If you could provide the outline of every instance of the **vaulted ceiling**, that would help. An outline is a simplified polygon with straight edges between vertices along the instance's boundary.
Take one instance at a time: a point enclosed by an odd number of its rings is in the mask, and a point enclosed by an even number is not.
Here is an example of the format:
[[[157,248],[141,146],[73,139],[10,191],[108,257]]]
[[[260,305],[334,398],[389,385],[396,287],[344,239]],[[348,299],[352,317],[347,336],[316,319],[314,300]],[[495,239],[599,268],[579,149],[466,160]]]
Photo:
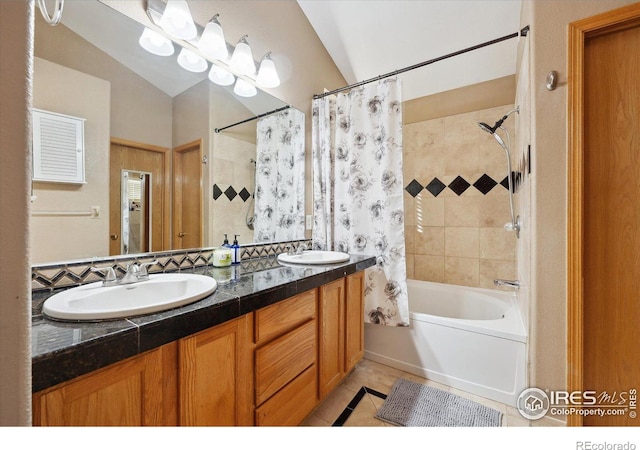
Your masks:
[[[344,77],[350,84],[436,58],[519,31],[521,0],[328,0],[297,0],[300,6]],[[408,100],[514,74],[516,67],[517,37],[493,45],[410,71],[400,75],[403,85],[403,99]]]

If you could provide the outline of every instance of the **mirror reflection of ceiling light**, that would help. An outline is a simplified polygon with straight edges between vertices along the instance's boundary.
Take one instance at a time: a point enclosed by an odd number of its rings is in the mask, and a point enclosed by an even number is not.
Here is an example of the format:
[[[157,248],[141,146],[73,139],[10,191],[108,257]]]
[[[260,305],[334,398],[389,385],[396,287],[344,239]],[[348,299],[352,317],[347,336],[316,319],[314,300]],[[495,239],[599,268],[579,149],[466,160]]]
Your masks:
[[[267,88],[274,88],[280,86],[280,80],[273,61],[271,58],[271,52],[267,52],[262,59],[258,72],[257,76],[256,81],[260,86]]]
[[[200,56],[189,50],[183,47],[178,56],[177,60],[180,66],[185,69],[192,72],[198,73],[206,71],[208,68],[208,64],[206,60]]]
[[[228,58],[228,49],[223,30],[218,20],[219,14],[216,14],[206,25],[197,45],[199,50],[206,56],[213,58],[213,59],[224,60]]]
[[[197,37],[197,30],[195,24],[191,15],[189,7],[186,0],[168,0],[159,24],[166,32],[177,39],[190,40]]]
[[[220,67],[215,64],[213,64],[209,73],[208,78],[216,84],[223,86],[228,86],[234,83],[235,77],[231,73]]]
[[[172,41],[161,35],[155,31],[148,28],[145,28],[139,40],[139,44],[146,50],[151,53],[160,56],[169,56],[173,54],[175,50]]]
[[[229,86],[235,83],[234,91],[237,95],[249,97],[257,94],[256,84],[264,88],[274,88],[280,85],[280,80],[270,51],[260,61],[259,69],[256,74],[256,64],[246,35],[239,40],[235,48],[226,42],[221,24],[218,20],[219,14],[215,14],[203,28],[194,22],[186,0],[145,0],[146,12],[152,22],[158,26],[172,38],[190,42],[178,44],[185,49],[179,53],[178,62],[184,69],[196,72],[204,72],[208,66],[207,60],[213,62],[208,77],[212,82],[224,86]],[[161,34],[146,28],[139,42],[141,46],[152,53],[165,56],[174,54],[173,42]],[[238,78],[236,83],[236,76],[241,76],[246,79]],[[146,45],[152,41],[156,45]]]
[[[244,97],[252,97],[257,94],[257,90],[255,86],[240,78],[238,78],[235,85],[233,90],[235,94]]]

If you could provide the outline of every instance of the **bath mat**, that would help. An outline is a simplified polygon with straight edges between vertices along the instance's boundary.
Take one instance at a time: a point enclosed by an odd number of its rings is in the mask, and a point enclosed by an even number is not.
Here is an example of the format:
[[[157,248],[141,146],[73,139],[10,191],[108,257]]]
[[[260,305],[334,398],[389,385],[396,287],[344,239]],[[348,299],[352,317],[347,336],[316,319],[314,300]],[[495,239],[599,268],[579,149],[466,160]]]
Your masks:
[[[379,419],[398,426],[415,427],[419,426],[428,427],[494,427],[501,426],[502,418],[502,413],[496,410],[459,396],[445,391],[405,379],[399,378],[394,384],[382,407],[378,411],[375,417]]]

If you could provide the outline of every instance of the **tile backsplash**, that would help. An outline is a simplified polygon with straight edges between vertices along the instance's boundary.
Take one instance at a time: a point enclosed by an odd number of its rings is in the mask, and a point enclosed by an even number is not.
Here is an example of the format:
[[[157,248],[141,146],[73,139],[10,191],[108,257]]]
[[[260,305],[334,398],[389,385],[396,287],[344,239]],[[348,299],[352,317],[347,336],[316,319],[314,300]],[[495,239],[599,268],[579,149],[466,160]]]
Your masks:
[[[43,291],[66,287],[70,287],[103,280],[103,274],[91,271],[91,267],[113,267],[119,277],[125,274],[127,265],[131,263],[141,263],[157,261],[156,265],[149,267],[149,273],[157,273],[168,272],[210,265],[213,251],[216,247],[207,247],[207,248],[183,250],[175,250],[149,253],[138,255],[122,255],[110,257],[98,257],[79,260],[57,262],[32,266],[32,291]],[[301,241],[258,244],[241,245],[241,259],[243,264],[262,257],[274,256],[285,251],[288,244],[298,245],[303,242],[309,247],[311,243],[310,239]]]

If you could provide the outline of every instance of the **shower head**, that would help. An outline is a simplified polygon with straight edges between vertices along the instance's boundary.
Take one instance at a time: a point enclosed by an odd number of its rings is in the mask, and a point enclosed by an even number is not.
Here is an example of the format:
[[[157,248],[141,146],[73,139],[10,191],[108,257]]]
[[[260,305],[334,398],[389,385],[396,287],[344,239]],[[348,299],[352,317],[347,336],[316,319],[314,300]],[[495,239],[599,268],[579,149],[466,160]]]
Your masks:
[[[499,120],[492,127],[483,122],[478,123],[479,127],[493,136],[506,153],[507,163],[507,170],[510,209],[511,215],[511,222],[505,224],[504,228],[509,231],[515,231],[518,238],[519,238],[520,228],[521,228],[519,216],[516,217],[514,212],[513,197],[513,186],[510,150],[509,151],[510,143],[508,130],[502,126],[503,122],[514,112],[519,112],[519,106],[515,110],[510,111]],[[500,127],[507,136],[508,146],[496,131]]]
[[[493,128],[487,124],[483,122],[478,123],[479,127],[483,130],[495,136],[500,145],[504,147],[504,143],[495,133],[497,129],[501,127],[504,121],[514,112],[519,112],[519,106],[515,109],[510,111],[494,124]]]
[[[478,124],[481,129],[487,132],[493,136],[502,148],[506,150],[508,153],[508,150],[502,138],[495,132],[499,125],[497,123],[495,127],[491,127],[485,123],[483,122],[478,123]]]
[[[493,134],[495,133],[495,129],[491,127],[487,124],[483,122],[478,123],[478,124],[481,129],[491,134]]]

